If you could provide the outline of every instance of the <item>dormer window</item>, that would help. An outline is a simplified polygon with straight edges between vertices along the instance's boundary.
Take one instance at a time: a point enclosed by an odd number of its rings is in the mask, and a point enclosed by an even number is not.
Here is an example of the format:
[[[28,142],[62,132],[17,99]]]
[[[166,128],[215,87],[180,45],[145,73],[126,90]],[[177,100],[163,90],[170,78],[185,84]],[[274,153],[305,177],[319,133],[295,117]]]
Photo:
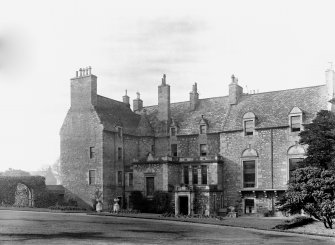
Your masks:
[[[170,135],[172,136],[176,136],[176,128],[175,127],[171,127],[170,130]]]
[[[291,116],[291,132],[299,132],[301,129],[301,117],[300,115],[298,116]]]
[[[206,134],[206,127],[207,129],[206,125],[200,125],[200,134]]]
[[[246,135],[253,135],[254,129],[254,121],[252,120],[248,120],[244,121],[245,136]]]
[[[243,127],[244,135],[246,136],[250,136],[254,135],[255,128],[255,124],[256,118],[254,113],[252,112],[248,112],[244,114],[243,119]]]
[[[289,115],[289,119],[290,131],[293,132],[300,132],[302,129],[302,112],[300,108],[296,107],[294,107],[291,111]]]

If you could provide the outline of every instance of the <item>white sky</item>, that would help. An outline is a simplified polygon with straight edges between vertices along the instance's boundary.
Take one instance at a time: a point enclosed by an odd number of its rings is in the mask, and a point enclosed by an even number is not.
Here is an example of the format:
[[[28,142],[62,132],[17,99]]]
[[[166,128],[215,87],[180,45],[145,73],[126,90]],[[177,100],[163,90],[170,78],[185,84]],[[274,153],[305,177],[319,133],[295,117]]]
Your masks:
[[[1,150],[0,171],[10,167],[25,170],[36,170],[45,165],[53,164],[59,155],[59,131],[70,104],[70,79],[80,67],[92,66],[92,73],[98,76],[98,94],[120,100],[126,88],[132,101],[135,97],[136,90],[140,92],[145,105],[157,104],[157,89],[163,73],[167,73],[167,80],[171,87],[171,96],[172,102],[188,100],[192,84],[197,81],[201,98],[227,95],[228,86],[232,73],[237,76],[241,85],[261,92],[324,84],[324,73],[329,61],[335,61],[335,31],[333,27],[335,22],[335,1],[171,1],[69,1],[26,1],[0,0],[0,68]]]

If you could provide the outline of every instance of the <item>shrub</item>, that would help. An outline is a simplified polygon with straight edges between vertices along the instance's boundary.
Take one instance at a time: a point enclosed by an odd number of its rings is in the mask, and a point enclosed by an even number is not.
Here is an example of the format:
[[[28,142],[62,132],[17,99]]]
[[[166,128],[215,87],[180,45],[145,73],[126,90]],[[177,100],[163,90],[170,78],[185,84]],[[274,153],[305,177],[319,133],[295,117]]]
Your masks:
[[[159,191],[154,192],[153,203],[155,213],[161,213],[159,214],[172,212],[171,201],[171,194],[167,192]]]
[[[303,216],[299,216],[289,220],[285,220],[283,224],[280,224],[274,227],[274,229],[279,229],[284,230],[289,229],[306,225],[314,222],[315,220],[312,218]]]

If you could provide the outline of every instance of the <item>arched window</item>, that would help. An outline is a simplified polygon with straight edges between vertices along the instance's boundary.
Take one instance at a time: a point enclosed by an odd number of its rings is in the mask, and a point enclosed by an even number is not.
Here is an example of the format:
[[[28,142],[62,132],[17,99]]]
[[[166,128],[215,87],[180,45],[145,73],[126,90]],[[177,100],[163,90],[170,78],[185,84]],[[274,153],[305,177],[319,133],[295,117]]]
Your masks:
[[[256,179],[257,173],[257,162],[258,154],[256,150],[250,148],[245,150],[244,150],[241,157],[242,167],[242,187],[245,188],[255,188],[257,185],[257,177]]]
[[[244,114],[243,119],[243,127],[244,135],[246,136],[250,136],[254,135],[255,125],[255,120],[256,118],[254,113],[252,112],[248,112]]]
[[[299,164],[305,157],[305,150],[301,145],[297,144],[295,145],[290,147],[287,152],[288,157],[288,161],[287,172],[288,174],[287,176],[288,182],[292,176],[293,171],[297,169],[299,165]]]

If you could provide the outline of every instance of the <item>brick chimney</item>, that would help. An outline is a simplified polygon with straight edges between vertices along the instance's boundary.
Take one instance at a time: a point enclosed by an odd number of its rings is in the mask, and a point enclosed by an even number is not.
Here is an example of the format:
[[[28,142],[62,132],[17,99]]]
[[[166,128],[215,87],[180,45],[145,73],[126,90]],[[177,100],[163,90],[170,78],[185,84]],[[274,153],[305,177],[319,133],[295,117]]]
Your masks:
[[[195,110],[197,106],[199,98],[199,95],[197,91],[197,83],[195,83],[192,87],[192,91],[190,93],[190,110]]]
[[[327,91],[327,100],[332,102],[329,104],[328,105],[328,110],[335,111],[335,73],[331,62],[331,66],[325,72],[326,83]]]
[[[243,93],[243,89],[242,87],[238,85],[238,80],[233,74],[231,77],[232,81],[229,85],[229,102],[232,106],[233,105],[237,104],[240,97]]]
[[[129,96],[127,94],[127,90],[125,90],[125,95],[121,98],[123,98],[123,103],[124,103],[129,107],[130,107],[129,98]]]
[[[138,111],[142,110],[143,106],[143,102],[140,98],[140,94],[139,92],[135,93],[137,94],[137,98],[133,100],[133,111],[136,112],[140,112]]]
[[[91,74],[91,67],[86,67],[88,68],[80,68],[79,71],[76,71],[76,77],[72,78],[71,81],[71,107],[80,108],[85,108],[98,105],[97,104],[97,78],[96,76]]]
[[[158,118],[160,121],[164,121],[169,122],[170,118],[170,85],[166,84],[166,75],[164,74],[162,79],[162,83],[158,88]]]

